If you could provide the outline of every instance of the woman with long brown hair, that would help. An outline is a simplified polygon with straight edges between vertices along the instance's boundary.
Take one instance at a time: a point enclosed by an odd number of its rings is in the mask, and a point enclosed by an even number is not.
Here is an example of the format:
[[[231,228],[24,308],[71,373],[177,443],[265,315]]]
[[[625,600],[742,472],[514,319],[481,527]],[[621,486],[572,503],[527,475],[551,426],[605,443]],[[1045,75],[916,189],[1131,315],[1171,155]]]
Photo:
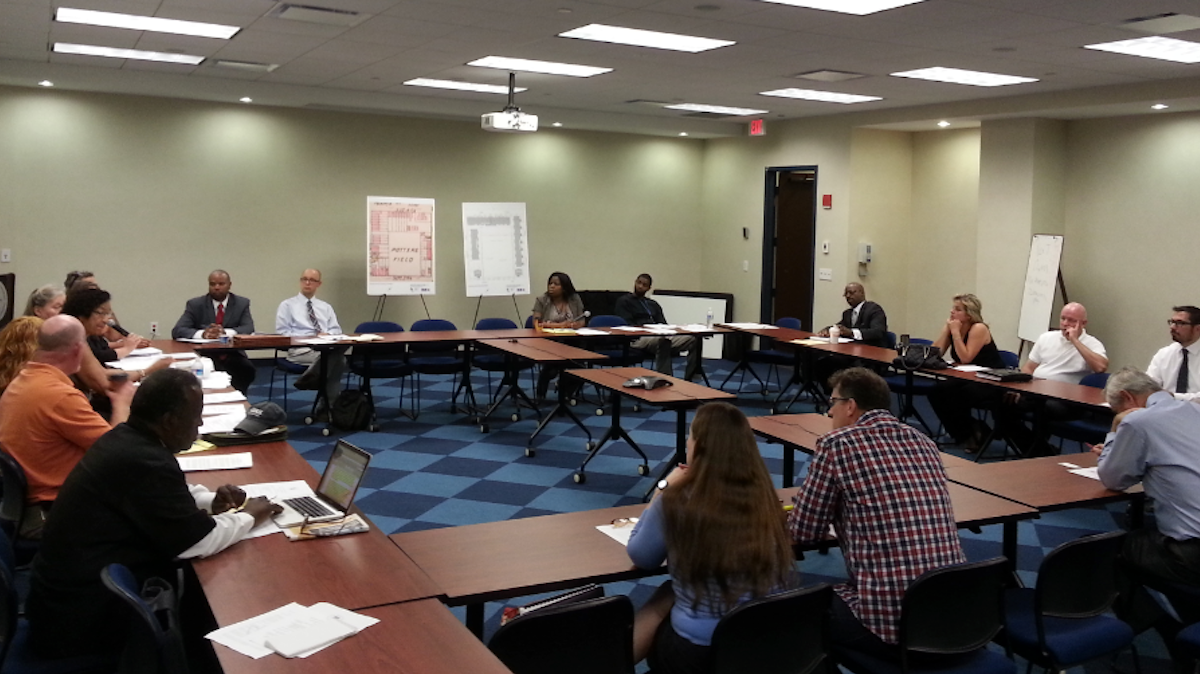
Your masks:
[[[649,657],[652,671],[687,674],[709,671],[708,652],[712,633],[721,617],[740,603],[790,587],[795,577],[794,558],[779,501],[745,415],[727,402],[702,405],[694,417],[687,446],[687,465],[675,469],[659,486],[659,491],[634,528],[627,549],[633,563],[642,568],[657,568],[668,558],[672,581],[665,583],[636,615],[634,636],[634,659]]]
[[[34,316],[24,316],[11,321],[0,333],[0,393],[2,393],[25,365],[31,360],[38,344],[37,340],[39,330],[43,322],[41,318]]]

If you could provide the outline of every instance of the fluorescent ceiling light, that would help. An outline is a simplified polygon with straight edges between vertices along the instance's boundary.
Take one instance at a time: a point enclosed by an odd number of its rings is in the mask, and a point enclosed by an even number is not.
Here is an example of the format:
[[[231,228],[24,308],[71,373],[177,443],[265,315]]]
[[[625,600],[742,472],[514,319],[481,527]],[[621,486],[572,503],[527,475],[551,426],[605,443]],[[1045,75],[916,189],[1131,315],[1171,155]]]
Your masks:
[[[858,95],[824,91],[795,88],[786,88],[777,90],[760,92],[760,95],[799,99],[833,103],[848,104],[882,100],[881,97]]]
[[[706,113],[741,116],[765,114],[770,111],[764,110],[744,108],[709,105],[699,104],[674,104],[664,106],[665,108],[670,109]]]
[[[866,15],[920,2],[924,0],[762,0],[762,1],[814,9],[858,15]]]
[[[619,44],[663,49],[695,53],[736,44],[735,42],[708,38],[596,24],[590,24],[559,34],[559,37],[580,39]]]
[[[891,76],[984,87],[1001,86],[1033,82],[1037,82],[1037,79],[1017,76],[1013,76],[943,67],[932,67],[921,69],[891,73]]]
[[[944,120],[937,122],[937,126],[941,128],[945,128],[950,126],[952,124],[949,122]]]
[[[489,56],[467,63],[467,65],[515,71],[578,77],[589,77],[613,71],[613,68],[606,68],[553,62],[493,56]]]
[[[38,82],[38,85],[44,87],[52,87],[54,86],[52,81],[47,80],[43,80]]]
[[[56,20],[61,22],[175,34],[224,39],[229,39],[242,29],[237,26],[232,26],[143,16],[60,7],[56,13]]]
[[[1167,109],[1169,106],[1165,104],[1155,104],[1150,107],[1155,110],[1160,110]]]
[[[1106,43],[1087,45],[1083,48],[1089,49],[1189,64],[1200,62],[1200,43],[1193,42],[1157,36],[1139,38]]]
[[[167,53],[128,49],[123,49],[66,43],[54,43],[53,51],[57,53],[107,57],[164,62],[191,65],[199,65],[206,57],[183,54]]]
[[[240,102],[245,103],[252,103],[252,99],[249,97],[243,97],[239,99]]]
[[[500,85],[480,84],[467,82],[421,78],[416,78],[402,83],[406,85],[464,91],[498,94],[508,94],[508,86]],[[516,87],[513,92],[522,92],[528,89],[523,87]]]

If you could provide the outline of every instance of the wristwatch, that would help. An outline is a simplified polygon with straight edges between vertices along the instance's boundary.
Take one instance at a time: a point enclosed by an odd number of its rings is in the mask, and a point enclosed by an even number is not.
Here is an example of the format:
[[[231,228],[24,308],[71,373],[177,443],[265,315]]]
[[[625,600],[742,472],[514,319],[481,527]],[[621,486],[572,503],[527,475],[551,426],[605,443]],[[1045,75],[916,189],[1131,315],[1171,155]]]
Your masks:
[[[665,479],[660,479],[656,486],[659,491],[663,491],[669,486],[669,482]]]

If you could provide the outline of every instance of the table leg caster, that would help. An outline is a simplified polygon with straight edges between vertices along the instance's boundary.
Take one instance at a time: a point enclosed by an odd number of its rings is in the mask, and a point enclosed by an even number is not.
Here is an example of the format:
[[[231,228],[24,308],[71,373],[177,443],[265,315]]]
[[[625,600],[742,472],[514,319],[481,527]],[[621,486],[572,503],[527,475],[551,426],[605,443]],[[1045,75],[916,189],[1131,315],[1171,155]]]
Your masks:
[[[526,457],[532,458],[536,456],[536,450],[532,447],[528,447],[523,451]]]
[[[573,479],[576,484],[584,484],[586,481],[586,475],[581,472],[577,472],[573,474]]]

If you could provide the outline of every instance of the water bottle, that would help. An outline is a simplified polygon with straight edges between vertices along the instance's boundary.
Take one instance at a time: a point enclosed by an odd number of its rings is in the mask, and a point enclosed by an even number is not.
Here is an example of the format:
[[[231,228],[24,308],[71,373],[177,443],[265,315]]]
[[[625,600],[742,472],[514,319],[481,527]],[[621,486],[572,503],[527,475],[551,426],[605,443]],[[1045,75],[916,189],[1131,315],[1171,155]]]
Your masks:
[[[190,370],[198,380],[203,380],[204,374],[203,360],[199,357],[197,357],[191,361]]]
[[[714,320],[714,315],[712,307],[707,308],[706,321],[706,326],[708,329],[712,329]]]
[[[830,327],[829,332],[829,343],[833,344],[837,344],[839,342],[840,334],[840,330],[839,326],[835,325]]]

